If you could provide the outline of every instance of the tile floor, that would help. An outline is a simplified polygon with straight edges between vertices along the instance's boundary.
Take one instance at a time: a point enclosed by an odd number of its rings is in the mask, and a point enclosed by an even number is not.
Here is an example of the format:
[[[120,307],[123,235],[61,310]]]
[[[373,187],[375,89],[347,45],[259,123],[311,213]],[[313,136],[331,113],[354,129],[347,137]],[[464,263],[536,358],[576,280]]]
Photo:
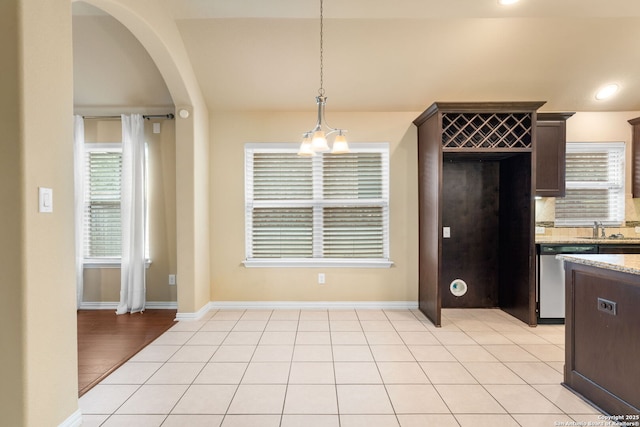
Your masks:
[[[443,327],[435,328],[418,310],[220,310],[210,312],[200,321],[178,323],[80,399],[84,427],[99,426],[139,426],[305,427],[524,426],[555,426],[562,422],[581,422],[598,421],[599,412],[561,386],[564,355],[564,326],[544,324],[532,329],[498,309],[445,309],[443,313]]]

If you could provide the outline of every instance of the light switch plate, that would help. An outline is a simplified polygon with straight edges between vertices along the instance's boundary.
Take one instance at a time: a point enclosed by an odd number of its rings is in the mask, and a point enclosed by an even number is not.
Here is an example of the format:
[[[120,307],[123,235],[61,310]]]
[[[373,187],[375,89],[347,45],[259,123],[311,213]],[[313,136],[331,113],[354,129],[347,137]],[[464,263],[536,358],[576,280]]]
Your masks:
[[[49,213],[53,212],[52,188],[39,187],[39,212],[44,213]]]
[[[535,234],[545,234],[545,227],[537,226],[535,228]]]
[[[160,134],[160,125],[162,125],[158,122],[154,122],[152,128],[153,126],[153,133],[156,134]]]
[[[443,238],[450,238],[450,227],[443,227]]]

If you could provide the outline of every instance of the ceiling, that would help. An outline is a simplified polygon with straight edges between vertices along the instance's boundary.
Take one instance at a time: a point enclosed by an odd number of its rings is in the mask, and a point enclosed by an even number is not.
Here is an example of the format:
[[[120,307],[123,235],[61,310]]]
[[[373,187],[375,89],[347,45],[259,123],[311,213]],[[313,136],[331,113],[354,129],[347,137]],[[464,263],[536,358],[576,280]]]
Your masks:
[[[523,0],[512,6],[499,6],[495,0],[324,0],[324,83],[330,111],[422,111],[434,101],[547,101],[542,111],[640,111],[640,0]],[[210,111],[314,111],[319,85],[319,0],[163,0],[157,7],[166,7],[175,19]],[[166,87],[148,55],[123,26],[80,1],[74,4],[74,52],[77,107],[142,105],[157,108],[171,103]],[[612,81],[620,85],[620,92],[612,99],[597,102],[594,96],[599,87]],[[137,75],[137,82],[125,81],[133,75]]]

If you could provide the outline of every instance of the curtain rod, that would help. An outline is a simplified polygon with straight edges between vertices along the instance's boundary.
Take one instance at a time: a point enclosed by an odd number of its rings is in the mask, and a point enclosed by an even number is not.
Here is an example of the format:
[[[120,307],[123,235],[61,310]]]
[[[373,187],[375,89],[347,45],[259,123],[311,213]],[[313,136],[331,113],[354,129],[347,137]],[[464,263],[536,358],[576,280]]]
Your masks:
[[[171,120],[175,118],[174,114],[170,113],[169,114],[161,115],[142,115],[143,119],[147,119],[147,120],[160,118],[161,119],[167,119]],[[81,116],[85,119],[121,119],[121,115],[112,115],[110,116]]]

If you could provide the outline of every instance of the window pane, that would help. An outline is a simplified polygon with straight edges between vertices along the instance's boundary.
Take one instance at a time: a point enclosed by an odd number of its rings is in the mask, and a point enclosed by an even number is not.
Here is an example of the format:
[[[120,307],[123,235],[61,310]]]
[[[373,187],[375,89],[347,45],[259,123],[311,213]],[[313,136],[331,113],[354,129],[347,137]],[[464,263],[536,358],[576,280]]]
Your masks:
[[[383,191],[382,174],[382,153],[350,153],[337,155],[325,154],[323,158],[323,196],[328,199],[377,199],[382,198]]]
[[[254,208],[252,213],[253,225],[253,238],[252,253],[254,258],[310,258],[313,254],[313,208]]]
[[[87,151],[86,156],[87,161],[86,170],[87,184],[85,198],[85,257],[91,258],[110,257],[121,257],[121,227],[120,204],[122,157],[120,152],[106,151]]]
[[[302,199],[311,199],[313,195],[312,170],[312,159],[308,157],[301,157],[294,153],[255,153],[253,159],[253,191],[255,200],[279,200]]]
[[[374,206],[364,207],[327,207],[323,208],[324,228],[323,252],[325,257],[332,258],[382,258],[384,255],[383,251],[384,211],[382,207]]]
[[[567,143],[566,170],[566,197],[555,199],[556,218],[555,225],[560,226],[592,226],[594,221],[600,221],[609,225],[620,225],[624,219],[624,143]]]

